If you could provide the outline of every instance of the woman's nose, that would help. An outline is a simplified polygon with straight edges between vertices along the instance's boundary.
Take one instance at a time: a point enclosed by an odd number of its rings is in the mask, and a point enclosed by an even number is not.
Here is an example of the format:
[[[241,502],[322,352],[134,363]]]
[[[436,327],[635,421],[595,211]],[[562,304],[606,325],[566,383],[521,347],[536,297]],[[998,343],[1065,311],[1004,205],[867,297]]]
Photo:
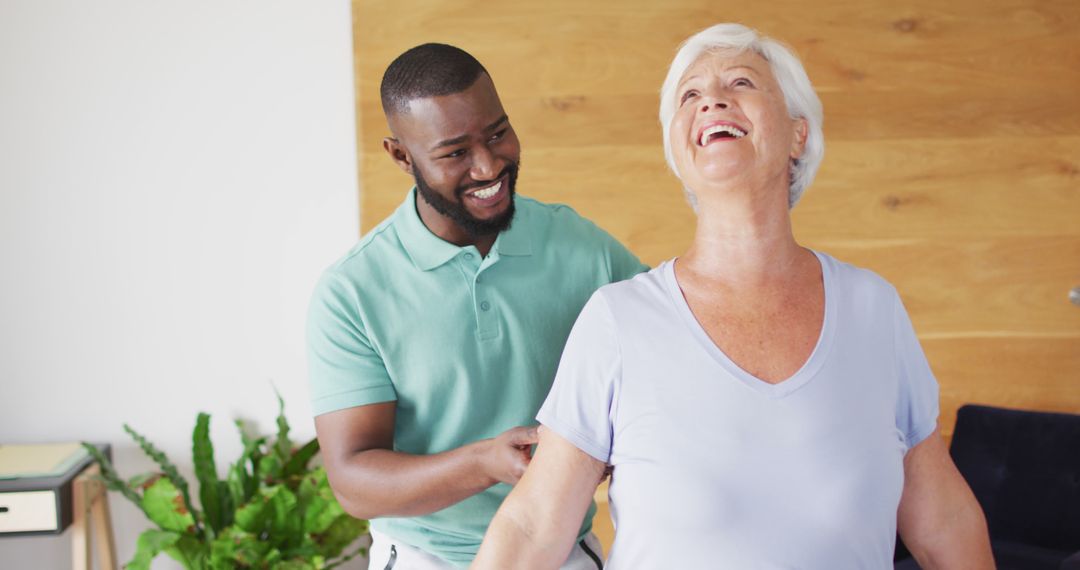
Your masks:
[[[706,112],[713,108],[725,110],[730,106],[726,101],[720,100],[716,100],[714,101],[705,103],[701,107],[701,112]]]

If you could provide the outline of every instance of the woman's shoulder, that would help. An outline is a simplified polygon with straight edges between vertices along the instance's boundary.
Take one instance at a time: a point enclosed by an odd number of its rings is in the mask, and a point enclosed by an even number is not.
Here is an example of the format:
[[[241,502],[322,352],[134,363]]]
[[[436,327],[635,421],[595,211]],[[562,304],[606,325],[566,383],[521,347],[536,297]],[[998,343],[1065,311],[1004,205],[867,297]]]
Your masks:
[[[607,284],[598,289],[597,293],[602,295],[607,299],[633,299],[641,297],[655,296],[664,292],[667,276],[672,260],[667,260],[647,271],[638,274],[628,279]]]
[[[844,292],[845,296],[882,296],[891,297],[897,294],[894,286],[886,279],[871,269],[840,260],[827,253],[813,250],[821,262],[826,279],[830,280],[833,288]]]
[[[648,271],[636,275],[628,279],[604,285],[595,291],[587,306],[603,306],[613,315],[627,316],[640,315],[668,305],[669,296],[667,283],[670,261],[662,263]]]
[[[583,308],[578,318],[578,326],[584,321],[601,327],[615,338],[623,339],[648,337],[658,328],[670,323],[677,315],[667,282],[670,262],[664,262],[649,271],[638,274],[631,278],[605,285],[596,290]]]

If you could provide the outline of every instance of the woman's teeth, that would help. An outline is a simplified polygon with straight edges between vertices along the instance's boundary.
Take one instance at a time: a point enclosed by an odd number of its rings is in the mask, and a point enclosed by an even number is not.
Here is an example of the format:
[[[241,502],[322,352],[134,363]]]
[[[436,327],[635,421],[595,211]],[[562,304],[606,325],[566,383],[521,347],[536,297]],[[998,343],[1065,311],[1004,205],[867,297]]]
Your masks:
[[[502,182],[500,181],[494,185],[487,188],[474,191],[471,195],[476,198],[483,199],[488,199],[496,195],[501,188]]]
[[[699,145],[704,146],[708,143],[711,137],[715,134],[727,135],[731,138],[741,138],[747,134],[740,129],[731,125],[716,125],[705,130],[702,134],[699,140]]]

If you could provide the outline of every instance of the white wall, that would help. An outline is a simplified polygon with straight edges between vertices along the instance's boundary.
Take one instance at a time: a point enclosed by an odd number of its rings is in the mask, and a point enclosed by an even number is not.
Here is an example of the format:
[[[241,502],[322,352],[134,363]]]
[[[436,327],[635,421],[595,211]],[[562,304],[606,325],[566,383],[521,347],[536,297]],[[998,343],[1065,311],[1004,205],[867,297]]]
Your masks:
[[[281,390],[298,437],[314,436],[307,398],[303,328],[308,297],[320,270],[346,251],[358,235],[358,217],[350,8],[348,1],[189,0],[172,2],[137,0],[0,0],[0,443],[82,440],[112,441],[122,475],[150,468],[120,429],[124,421],[142,431],[185,467],[190,465],[190,434],[197,411],[211,412],[219,467],[240,451],[231,419],[244,416],[269,432],[277,408],[270,382]],[[70,534],[60,537],[0,539],[0,565],[6,570],[68,568]],[[111,496],[120,560],[129,561],[144,520],[120,496]],[[164,556],[154,568],[177,567]]]

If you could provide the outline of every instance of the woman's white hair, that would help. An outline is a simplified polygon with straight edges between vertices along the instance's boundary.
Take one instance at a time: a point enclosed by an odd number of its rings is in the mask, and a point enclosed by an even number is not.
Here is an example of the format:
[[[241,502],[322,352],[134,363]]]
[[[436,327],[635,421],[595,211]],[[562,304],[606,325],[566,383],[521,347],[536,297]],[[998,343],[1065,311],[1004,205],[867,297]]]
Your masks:
[[[661,89],[659,115],[663,133],[663,142],[667,163],[675,175],[681,179],[673,157],[670,135],[670,128],[678,106],[676,89],[685,71],[705,52],[730,49],[738,51],[752,50],[767,61],[783,93],[788,112],[791,117],[806,119],[808,126],[808,135],[802,156],[792,161],[790,176],[789,206],[793,208],[813,179],[824,156],[823,121],[822,105],[800,61],[789,48],[777,41],[761,35],[755,30],[737,23],[722,23],[703,30],[686,40],[680,47],[671,65]],[[696,199],[691,190],[684,185],[688,201],[696,210]]]

